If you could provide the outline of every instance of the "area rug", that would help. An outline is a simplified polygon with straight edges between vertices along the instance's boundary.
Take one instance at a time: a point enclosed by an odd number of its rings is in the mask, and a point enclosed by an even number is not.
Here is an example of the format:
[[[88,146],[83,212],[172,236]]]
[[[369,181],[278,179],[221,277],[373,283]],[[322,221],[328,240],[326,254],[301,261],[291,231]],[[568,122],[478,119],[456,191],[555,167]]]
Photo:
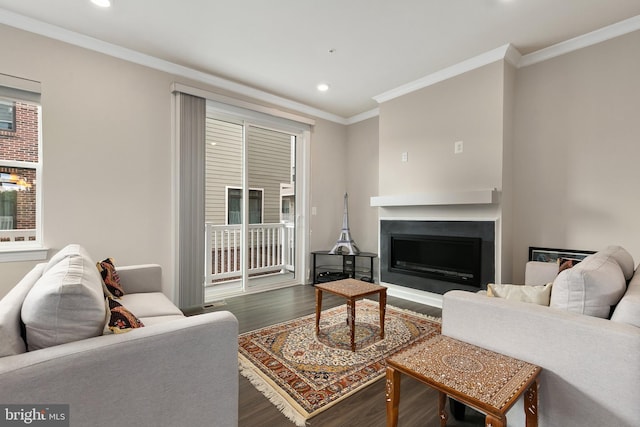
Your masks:
[[[307,420],[384,376],[386,367],[385,360],[388,356],[418,341],[440,333],[440,319],[386,305],[385,339],[379,337],[379,308],[377,302],[365,299],[356,302],[356,352],[350,350],[350,329],[346,322],[347,309],[345,305],[323,311],[321,315],[320,335],[315,337],[315,314],[310,315],[239,335],[239,367],[242,374],[297,426],[304,426]]]

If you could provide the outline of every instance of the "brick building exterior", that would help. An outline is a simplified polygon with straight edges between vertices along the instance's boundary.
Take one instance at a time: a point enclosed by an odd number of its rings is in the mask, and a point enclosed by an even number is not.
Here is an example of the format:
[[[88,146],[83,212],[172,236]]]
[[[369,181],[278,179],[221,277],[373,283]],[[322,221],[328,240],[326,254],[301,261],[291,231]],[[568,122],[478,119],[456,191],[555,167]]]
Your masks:
[[[15,102],[15,131],[0,130],[0,159],[5,160],[32,162],[38,162],[38,126],[39,120],[38,115],[39,109],[37,105],[25,103]],[[18,191],[16,195],[16,212],[13,229],[36,229],[36,169],[8,167],[0,166],[0,173],[16,174],[31,184],[31,188],[26,191]]]

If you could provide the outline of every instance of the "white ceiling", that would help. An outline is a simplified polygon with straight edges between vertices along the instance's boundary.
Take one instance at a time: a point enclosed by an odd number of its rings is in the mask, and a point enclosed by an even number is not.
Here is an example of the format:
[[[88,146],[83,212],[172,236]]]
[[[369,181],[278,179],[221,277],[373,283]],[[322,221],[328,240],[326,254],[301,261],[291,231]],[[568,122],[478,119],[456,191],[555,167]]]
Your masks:
[[[510,43],[524,55],[633,17],[640,16],[640,0],[270,0],[115,0],[112,9],[101,9],[85,0],[0,0],[0,22],[31,30],[38,24],[33,19],[260,90],[342,118],[349,118],[377,108],[373,97],[468,59]],[[319,93],[315,86],[321,82],[329,83],[330,91]]]

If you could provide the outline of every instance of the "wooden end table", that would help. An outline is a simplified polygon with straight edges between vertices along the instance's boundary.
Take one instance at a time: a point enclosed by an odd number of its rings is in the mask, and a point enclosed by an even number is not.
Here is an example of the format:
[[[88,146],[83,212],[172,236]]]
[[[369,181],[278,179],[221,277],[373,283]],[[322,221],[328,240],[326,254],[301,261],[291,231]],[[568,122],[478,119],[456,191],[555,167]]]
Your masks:
[[[387,358],[386,385],[387,427],[397,427],[401,374],[407,375],[430,386],[439,391],[439,411],[441,427],[445,427],[448,417],[445,407],[447,395],[465,404],[478,410],[486,415],[485,423],[486,427],[505,427],[507,423],[505,414],[521,395],[525,396],[526,427],[537,427],[537,378],[541,368],[532,364],[462,342],[446,336],[439,335],[414,345]]]
[[[347,302],[347,321],[350,326],[350,336],[351,350],[355,352],[355,316],[356,300],[372,294],[379,294],[380,328],[380,337],[384,339],[384,324],[386,305],[386,294],[387,288],[379,285],[354,279],[344,279],[315,285],[316,303],[316,321],[315,326],[316,336],[318,336],[320,330],[319,326],[322,304],[322,298],[323,292],[328,292],[346,298]]]

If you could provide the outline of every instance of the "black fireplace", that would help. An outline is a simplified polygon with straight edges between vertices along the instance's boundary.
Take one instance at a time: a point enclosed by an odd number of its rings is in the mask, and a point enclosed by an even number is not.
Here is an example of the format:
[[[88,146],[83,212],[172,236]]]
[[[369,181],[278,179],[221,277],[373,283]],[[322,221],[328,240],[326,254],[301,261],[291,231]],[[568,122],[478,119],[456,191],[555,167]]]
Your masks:
[[[454,289],[474,291],[486,288],[486,284],[495,280],[495,223],[491,221],[428,221],[382,220],[380,232],[380,281],[441,294]]]
[[[481,258],[481,239],[473,237],[402,235],[390,234],[390,271],[395,272],[473,286],[480,287]]]

